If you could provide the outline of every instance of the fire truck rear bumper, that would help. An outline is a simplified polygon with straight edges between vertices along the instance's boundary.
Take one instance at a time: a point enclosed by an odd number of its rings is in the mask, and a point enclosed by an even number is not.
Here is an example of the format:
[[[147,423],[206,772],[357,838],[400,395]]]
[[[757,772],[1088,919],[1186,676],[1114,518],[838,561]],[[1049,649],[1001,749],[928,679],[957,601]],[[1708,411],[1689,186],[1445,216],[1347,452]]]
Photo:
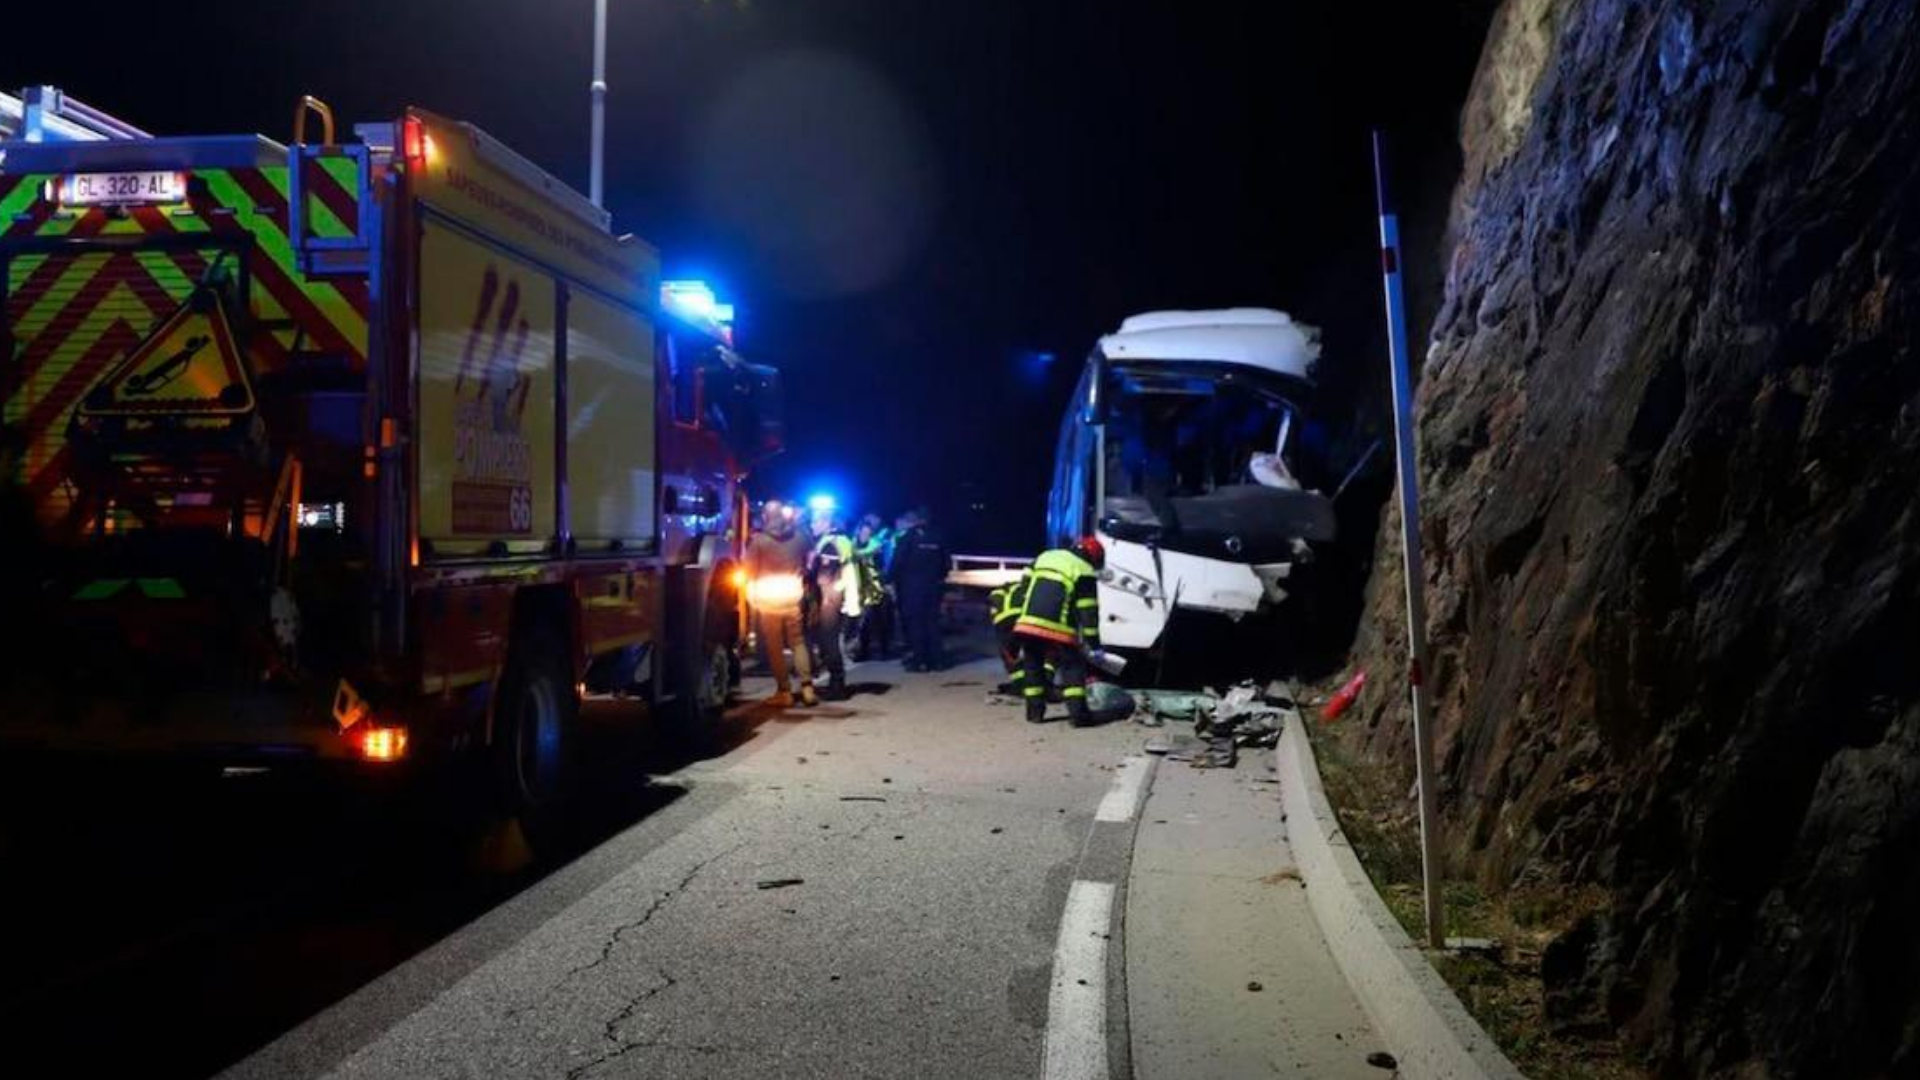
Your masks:
[[[137,702],[125,699],[38,694],[4,696],[0,705],[0,752],[40,752],[58,755],[198,759],[225,764],[359,763],[366,760],[355,731],[342,732],[333,720],[324,697],[197,693],[175,695],[158,702]]]

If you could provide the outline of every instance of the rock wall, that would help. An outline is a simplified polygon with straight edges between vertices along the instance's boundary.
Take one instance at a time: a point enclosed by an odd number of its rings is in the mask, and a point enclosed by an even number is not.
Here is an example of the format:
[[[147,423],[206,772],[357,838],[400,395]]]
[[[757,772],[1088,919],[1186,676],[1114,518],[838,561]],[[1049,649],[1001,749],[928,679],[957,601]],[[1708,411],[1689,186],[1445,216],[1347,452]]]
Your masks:
[[[1615,1028],[1664,1075],[1920,1076],[1920,517],[1920,355],[1920,4],[1907,0],[1510,0],[1497,13],[1461,126],[1465,164],[1448,231],[1448,284],[1418,392],[1433,669],[1449,858],[1488,884],[1597,883],[1612,900],[1547,951],[1548,1014],[1557,1023]],[[1357,663],[1375,674],[1366,708],[1345,735],[1379,759],[1409,763],[1397,521],[1382,526]]]

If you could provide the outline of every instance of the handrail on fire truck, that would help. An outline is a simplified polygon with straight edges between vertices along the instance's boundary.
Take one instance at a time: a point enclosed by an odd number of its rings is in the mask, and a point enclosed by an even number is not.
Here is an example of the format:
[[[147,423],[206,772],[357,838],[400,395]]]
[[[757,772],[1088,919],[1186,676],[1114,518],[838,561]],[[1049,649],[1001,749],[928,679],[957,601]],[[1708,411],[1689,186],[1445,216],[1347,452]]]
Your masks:
[[[310,276],[366,274],[371,256],[377,201],[369,196],[373,182],[371,149],[365,142],[337,145],[333,111],[325,102],[311,95],[303,95],[295,105],[293,141],[287,148],[289,232],[299,270]],[[349,160],[354,170],[357,220],[344,223],[353,229],[351,235],[322,237],[314,229],[309,205],[307,164],[329,158]],[[315,144],[306,143],[306,122],[309,114],[320,117],[322,142]]]
[[[17,138],[25,142],[130,140],[154,138],[151,134],[101,110],[78,100],[49,85],[27,86],[18,97],[0,91],[0,140]]]

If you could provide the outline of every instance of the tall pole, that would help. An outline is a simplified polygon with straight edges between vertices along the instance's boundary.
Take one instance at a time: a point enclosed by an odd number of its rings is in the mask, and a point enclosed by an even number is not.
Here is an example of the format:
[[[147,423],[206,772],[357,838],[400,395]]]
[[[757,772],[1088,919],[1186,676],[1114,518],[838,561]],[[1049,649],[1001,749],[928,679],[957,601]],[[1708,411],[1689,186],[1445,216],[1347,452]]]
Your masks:
[[[605,107],[607,88],[605,67],[607,26],[607,0],[595,0],[594,33],[594,61],[591,88],[591,118],[590,199],[595,207],[603,207],[603,191]]]
[[[1427,654],[1423,559],[1419,527],[1418,484],[1412,410],[1412,390],[1402,278],[1402,264],[1397,217],[1390,201],[1383,137],[1375,130],[1373,140],[1382,263],[1394,403],[1398,490],[1404,563],[1409,650],[1408,680],[1415,737],[1424,902],[1428,945],[1436,949],[1445,947],[1444,916],[1437,852],[1437,813],[1433,736],[1423,683]]]

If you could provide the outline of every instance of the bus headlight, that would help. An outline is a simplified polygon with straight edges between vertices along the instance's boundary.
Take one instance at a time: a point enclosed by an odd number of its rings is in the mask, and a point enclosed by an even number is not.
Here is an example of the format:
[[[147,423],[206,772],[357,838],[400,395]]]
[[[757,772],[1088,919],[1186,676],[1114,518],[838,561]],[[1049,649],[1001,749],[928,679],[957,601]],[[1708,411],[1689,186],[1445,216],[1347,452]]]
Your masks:
[[[1109,566],[1101,571],[1099,580],[1105,585],[1137,596],[1146,600],[1152,601],[1160,598],[1160,589],[1154,582],[1141,576],[1122,569]]]

